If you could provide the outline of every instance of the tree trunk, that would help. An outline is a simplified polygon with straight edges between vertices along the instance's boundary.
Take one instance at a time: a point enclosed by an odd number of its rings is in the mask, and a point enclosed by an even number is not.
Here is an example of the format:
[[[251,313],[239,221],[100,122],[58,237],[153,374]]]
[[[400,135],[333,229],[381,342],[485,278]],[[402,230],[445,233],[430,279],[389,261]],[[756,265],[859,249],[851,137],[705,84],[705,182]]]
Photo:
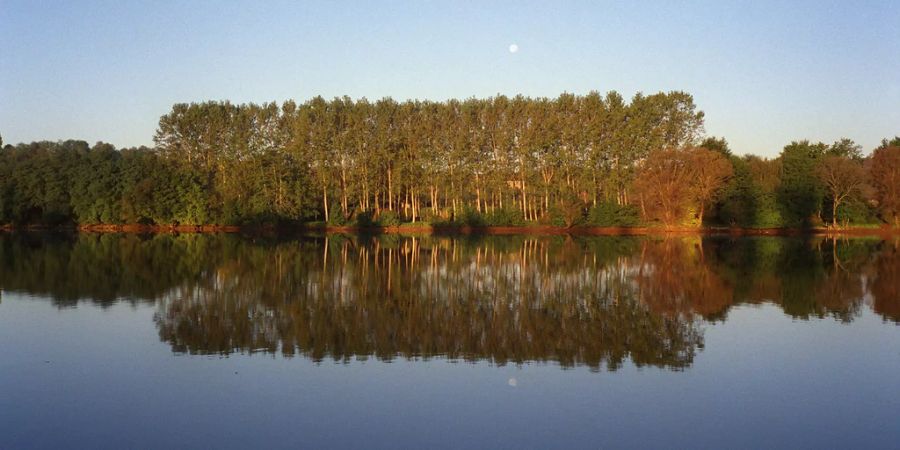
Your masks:
[[[450,173],[451,187],[451,193],[447,193],[451,198],[451,202],[454,221],[457,215],[457,200],[456,196],[457,194],[455,186],[455,181],[453,173],[453,167],[451,164],[449,168]]]
[[[640,203],[642,214],[645,220],[647,219],[647,215],[643,193],[641,193],[640,198]]]
[[[833,228],[837,228],[838,224],[837,223],[837,212],[840,201],[836,198],[835,198],[833,202],[833,207],[832,226]]]
[[[328,195],[327,197],[327,187],[323,185],[323,200],[325,219],[326,224],[329,220]]]
[[[410,199],[410,192],[408,188],[406,190],[404,202],[402,210],[403,210],[403,215],[408,217],[409,213]]]
[[[545,212],[550,209],[549,208],[549,189],[546,185],[545,187],[544,198],[544,210]]]
[[[482,213],[481,206],[481,194],[479,178],[478,174],[476,173],[475,179],[476,197],[476,211],[480,214]]]
[[[364,198],[363,202],[365,211],[368,211],[370,206],[369,201],[369,185],[368,168],[365,168],[363,173],[364,181]]]
[[[432,212],[433,216],[436,211],[436,194],[434,185],[430,185],[429,188],[430,205]]]
[[[341,201],[342,210],[344,218],[348,217],[348,204],[347,191],[346,174],[346,170],[342,163],[341,172],[341,194],[342,196]]]
[[[523,213],[527,219],[528,215],[527,200],[527,191],[524,176],[521,178],[522,202],[522,207]]]
[[[392,197],[392,172],[390,167],[388,167],[387,172],[388,183],[388,187],[387,210],[393,210]]]

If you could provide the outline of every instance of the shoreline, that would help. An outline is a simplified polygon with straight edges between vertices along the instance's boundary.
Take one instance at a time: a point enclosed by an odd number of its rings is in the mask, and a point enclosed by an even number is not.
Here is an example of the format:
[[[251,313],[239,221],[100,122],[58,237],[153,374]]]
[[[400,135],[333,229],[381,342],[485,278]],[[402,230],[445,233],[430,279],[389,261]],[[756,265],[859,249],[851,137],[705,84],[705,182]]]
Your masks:
[[[280,233],[317,232],[347,234],[423,234],[446,235],[557,235],[612,236],[679,235],[743,236],[879,236],[894,237],[900,235],[900,229],[887,226],[832,228],[827,227],[803,228],[774,228],[708,227],[609,227],[587,226],[563,227],[544,225],[518,226],[485,226],[481,227],[465,226],[406,224],[402,226],[376,227],[337,226],[316,225],[274,226],[171,225],[167,226],[133,224],[105,225],[70,225],[54,226],[36,225],[20,226],[0,225],[0,232],[35,231],[63,231],[93,233],[139,233],[143,234],[212,233]]]

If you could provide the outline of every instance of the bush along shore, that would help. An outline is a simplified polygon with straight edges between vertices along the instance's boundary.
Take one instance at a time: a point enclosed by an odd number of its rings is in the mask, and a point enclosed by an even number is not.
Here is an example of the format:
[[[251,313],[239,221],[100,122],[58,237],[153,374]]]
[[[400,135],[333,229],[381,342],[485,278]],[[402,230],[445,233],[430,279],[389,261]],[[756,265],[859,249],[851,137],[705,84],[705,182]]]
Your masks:
[[[746,230],[883,230],[900,227],[900,137],[888,138],[866,152],[849,138],[827,143],[800,140],[786,144],[774,158],[733,155],[725,138],[704,136],[704,115],[686,92],[638,94],[627,100],[616,93],[563,94],[555,98],[497,97],[439,102],[316,98],[303,102],[234,105],[228,102],[177,104],[160,119],[153,146],[119,149],[102,141],[93,145],[77,140],[0,145],[0,227],[66,227],[98,231],[233,231],[238,229],[425,230],[629,230],[633,232]]]

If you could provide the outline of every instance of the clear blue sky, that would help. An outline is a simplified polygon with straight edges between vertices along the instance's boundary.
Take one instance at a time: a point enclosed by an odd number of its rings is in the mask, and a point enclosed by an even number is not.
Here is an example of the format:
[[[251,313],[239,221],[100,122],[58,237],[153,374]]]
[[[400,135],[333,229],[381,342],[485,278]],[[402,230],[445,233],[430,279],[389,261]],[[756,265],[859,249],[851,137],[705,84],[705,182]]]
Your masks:
[[[883,138],[900,133],[900,1],[728,2],[501,2],[377,2],[163,1],[53,2],[0,0],[0,133],[5,143],[71,138],[108,141],[118,146],[150,144],[158,119],[176,102],[228,99],[234,102],[304,100],[315,95],[439,99],[506,95],[554,96],[560,93],[616,90],[629,97],[638,91],[686,90],[707,114],[706,133],[726,137],[737,152],[774,156],[788,141],[800,139],[832,141],[846,135],[870,150]],[[515,42],[521,50],[513,54],[507,48]]]

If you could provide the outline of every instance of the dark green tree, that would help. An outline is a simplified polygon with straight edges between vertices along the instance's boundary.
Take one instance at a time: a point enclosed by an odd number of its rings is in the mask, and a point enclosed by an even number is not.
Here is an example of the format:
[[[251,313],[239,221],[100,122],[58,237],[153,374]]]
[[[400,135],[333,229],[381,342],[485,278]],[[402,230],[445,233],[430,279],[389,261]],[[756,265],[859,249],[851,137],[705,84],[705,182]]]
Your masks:
[[[777,194],[781,212],[787,226],[808,227],[822,222],[821,213],[825,192],[825,188],[815,172],[817,166],[828,150],[828,146],[822,143],[812,143],[804,140],[786,145],[780,156],[782,166],[781,181]]]

